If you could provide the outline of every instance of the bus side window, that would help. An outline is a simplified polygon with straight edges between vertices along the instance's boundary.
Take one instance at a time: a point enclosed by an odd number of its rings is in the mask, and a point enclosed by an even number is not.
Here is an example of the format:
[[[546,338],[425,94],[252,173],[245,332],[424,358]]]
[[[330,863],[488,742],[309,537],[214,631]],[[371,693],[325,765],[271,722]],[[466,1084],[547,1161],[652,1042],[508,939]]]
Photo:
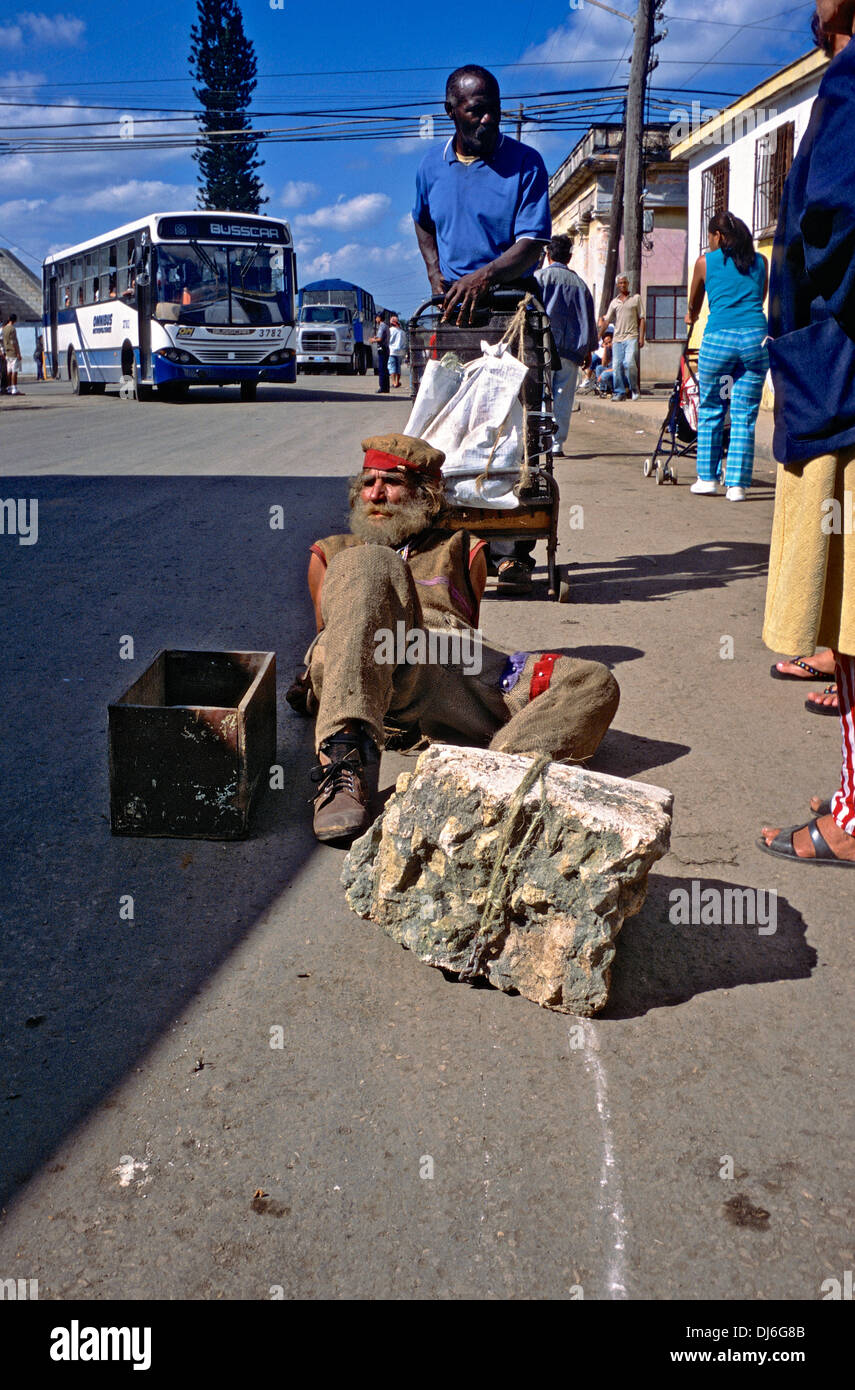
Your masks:
[[[133,291],[134,279],[134,269],[135,247],[133,238],[119,242],[118,293],[120,297],[130,298]]]
[[[98,256],[97,251],[92,251],[85,254],[83,296],[80,302],[86,304],[91,304],[98,301]]]
[[[83,261],[82,257],[75,257],[71,263],[70,290],[70,307],[75,307],[82,302]]]

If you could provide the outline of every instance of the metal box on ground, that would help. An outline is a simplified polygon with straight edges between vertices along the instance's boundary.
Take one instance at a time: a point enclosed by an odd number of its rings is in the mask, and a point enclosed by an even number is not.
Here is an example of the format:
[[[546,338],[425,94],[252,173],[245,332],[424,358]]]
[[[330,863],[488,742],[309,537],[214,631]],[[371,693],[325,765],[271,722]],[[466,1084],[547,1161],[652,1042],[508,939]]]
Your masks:
[[[108,706],[111,813],[111,830],[116,834],[214,839],[237,839],[248,834],[251,807],[276,756],[275,653],[163,650],[123,696]]]

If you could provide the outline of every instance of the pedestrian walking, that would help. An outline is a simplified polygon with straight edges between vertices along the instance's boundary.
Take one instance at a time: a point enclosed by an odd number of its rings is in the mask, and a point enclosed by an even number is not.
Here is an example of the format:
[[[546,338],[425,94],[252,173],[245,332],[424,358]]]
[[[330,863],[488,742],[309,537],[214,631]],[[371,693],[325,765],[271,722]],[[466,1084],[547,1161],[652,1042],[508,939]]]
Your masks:
[[[851,0],[817,0],[816,38],[822,47],[830,40],[833,51],[784,190],[772,256],[769,354],[775,397],[774,450],[778,468],[763,640],[773,651],[811,651],[824,644],[834,651],[843,752],[840,786],[827,804],[811,803],[818,815],[806,824],[784,828],[763,826],[759,847],[781,858],[818,865],[855,865],[855,536],[840,514],[855,490],[855,287],[852,252],[855,235],[855,148],[850,140],[855,114],[855,3]]]
[[[389,339],[389,358],[388,365],[392,389],[401,387],[401,366],[406,350],[406,336],[397,315],[392,315],[390,320]]]
[[[4,352],[7,360],[8,380],[8,395],[22,395],[17,386],[17,378],[22,369],[21,353],[16,330],[17,314],[11,313],[3,326],[2,333]]]
[[[579,370],[589,362],[598,341],[596,317],[592,296],[586,284],[578,274],[568,267],[574,244],[567,235],[557,235],[551,239],[546,248],[546,265],[534,275],[541,289],[541,299],[549,317],[551,331],[560,360],[560,369],[552,372],[553,412],[557,424],[552,449],[556,457],[563,457],[573,410]]]
[[[37,381],[44,381],[44,339],[41,333],[37,335],[34,354],[34,358],[36,369],[36,377]]]
[[[627,275],[620,275],[616,282],[617,294],[610,304],[605,315],[599,318],[599,327],[603,332],[611,324],[614,328],[613,351],[614,401],[626,400],[628,393],[634,401],[639,398],[639,355],[646,342],[646,321],[643,302],[640,295],[630,293],[630,283]]]
[[[378,312],[375,316],[375,334],[370,340],[376,347],[376,353],[377,369],[379,381],[378,394],[388,394],[390,390],[390,382],[388,366],[390,333],[383,314]]]
[[[768,329],[763,307],[768,283],[768,265],[765,258],[756,252],[751,232],[744,222],[728,211],[713,216],[708,223],[709,251],[696,260],[685,321],[690,328],[698,319],[705,291],[709,301],[709,316],[704,333],[698,364],[699,400],[697,451],[697,481],[690,490],[698,494],[716,494],[722,466],[725,415],[730,404],[731,432],[726,465],[726,499],[743,502],[753,474],[755,428],[768,366],[768,351],[764,344]]]

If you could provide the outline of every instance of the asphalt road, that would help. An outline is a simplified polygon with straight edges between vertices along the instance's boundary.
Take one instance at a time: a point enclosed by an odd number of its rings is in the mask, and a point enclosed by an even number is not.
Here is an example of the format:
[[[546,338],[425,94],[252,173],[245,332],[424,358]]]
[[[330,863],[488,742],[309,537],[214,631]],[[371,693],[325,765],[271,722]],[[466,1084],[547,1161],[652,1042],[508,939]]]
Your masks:
[[[338,882],[342,853],[312,840],[309,812],[310,733],[280,698],[312,630],[303,584],[309,540],[338,528],[363,435],[404,426],[407,402],[373,395],[373,382],[314,378],[242,405],[232,389],[184,405],[73,398],[52,384],[2,407],[2,498],[39,499],[38,544],[3,535],[4,868],[0,882],[5,943],[0,1101],[0,1277],[38,1278],[41,1298],[267,1299],[271,1297],[526,1298],[818,1300],[823,1281],[853,1267],[851,1020],[853,953],[851,880],[764,857],[754,846],[760,823],[802,819],[811,792],[832,790],[839,767],[837,722],[804,712],[805,688],[768,679],[772,659],[759,640],[772,496],[767,470],[741,507],[644,480],[640,465],[655,430],[652,416],[593,401],[574,417],[574,457],[557,465],[563,507],[583,506],[584,529],[561,528],[561,561],[572,564],[573,604],[486,598],[482,626],[508,648],[570,648],[609,662],[622,685],[622,706],[593,766],[674,790],[673,850],[651,876],[646,907],[622,929],[607,1011],[582,1025],[517,998],[448,981],[346,909]],[[162,646],[276,650],[280,691],[278,760],[288,771],[286,790],[267,794],[252,838],[238,845],[109,836],[105,709]],[[694,883],[777,891],[777,928],[672,925],[671,894]],[[284,506],[288,529],[270,530],[270,506]],[[119,897],[133,895],[134,921],[119,919]],[[134,636],[135,661],[120,660],[120,638]],[[381,787],[406,763],[385,758]]]

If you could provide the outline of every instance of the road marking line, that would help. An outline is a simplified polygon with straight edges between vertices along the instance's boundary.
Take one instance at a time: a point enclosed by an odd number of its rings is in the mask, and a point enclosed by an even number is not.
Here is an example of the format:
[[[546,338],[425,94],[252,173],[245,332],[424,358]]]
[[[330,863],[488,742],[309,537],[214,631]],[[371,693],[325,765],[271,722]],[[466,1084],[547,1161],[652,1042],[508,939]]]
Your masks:
[[[584,1060],[586,1071],[594,1078],[596,1105],[601,1125],[603,1152],[598,1207],[605,1223],[610,1254],[607,1279],[609,1294],[614,1299],[626,1299],[625,1270],[626,1230],[621,1183],[615,1159],[606,1075],[599,1052],[596,1028],[589,1020],[582,1020],[582,1027],[585,1044]]]

